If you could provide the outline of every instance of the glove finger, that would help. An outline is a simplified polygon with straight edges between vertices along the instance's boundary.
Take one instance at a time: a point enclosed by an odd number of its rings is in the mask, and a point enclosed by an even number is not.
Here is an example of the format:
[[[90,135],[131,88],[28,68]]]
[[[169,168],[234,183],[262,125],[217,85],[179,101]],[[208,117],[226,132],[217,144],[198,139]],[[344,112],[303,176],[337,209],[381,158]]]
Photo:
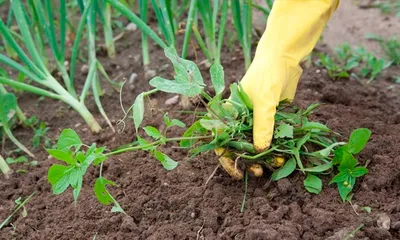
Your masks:
[[[266,150],[270,147],[273,135],[276,109],[276,101],[272,99],[266,99],[266,103],[259,102],[255,102],[254,107],[254,119],[253,136],[253,140],[255,149],[259,152]]]

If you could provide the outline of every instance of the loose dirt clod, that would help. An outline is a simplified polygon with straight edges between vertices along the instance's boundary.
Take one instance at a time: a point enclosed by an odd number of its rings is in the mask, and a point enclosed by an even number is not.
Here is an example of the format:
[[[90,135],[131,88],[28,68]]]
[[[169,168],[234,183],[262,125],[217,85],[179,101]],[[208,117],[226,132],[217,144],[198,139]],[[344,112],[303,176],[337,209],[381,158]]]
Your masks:
[[[382,213],[377,215],[378,219],[377,220],[377,226],[384,229],[389,230],[391,226],[391,220],[389,216],[386,213]]]

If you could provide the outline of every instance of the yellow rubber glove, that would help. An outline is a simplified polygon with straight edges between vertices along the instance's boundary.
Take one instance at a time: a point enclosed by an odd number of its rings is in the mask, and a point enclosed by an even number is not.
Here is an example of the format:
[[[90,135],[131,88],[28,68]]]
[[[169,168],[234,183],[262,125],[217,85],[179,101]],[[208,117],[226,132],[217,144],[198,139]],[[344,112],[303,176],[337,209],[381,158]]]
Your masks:
[[[271,11],[266,29],[258,45],[253,62],[246,73],[241,82],[244,90],[249,96],[254,106],[254,120],[253,139],[256,150],[261,151],[266,149],[270,146],[274,129],[274,118],[277,106],[281,100],[293,100],[302,70],[299,63],[310,53],[315,46],[331,15],[339,4],[339,0],[276,0]]]
[[[316,44],[331,15],[339,4],[339,0],[275,0],[272,10],[269,17],[266,29],[258,45],[254,59],[250,67],[243,78],[241,84],[244,90],[250,98],[253,104],[254,110],[254,118],[253,139],[254,145],[257,151],[262,151],[266,149],[270,146],[274,129],[274,119],[277,106],[281,100],[293,100],[302,70],[299,63],[310,53]],[[243,172],[236,167],[236,162],[232,159],[232,155],[223,148],[215,149],[221,165],[233,178],[239,180],[243,178]],[[257,164],[249,166],[247,170],[255,176],[262,176],[262,166]]]

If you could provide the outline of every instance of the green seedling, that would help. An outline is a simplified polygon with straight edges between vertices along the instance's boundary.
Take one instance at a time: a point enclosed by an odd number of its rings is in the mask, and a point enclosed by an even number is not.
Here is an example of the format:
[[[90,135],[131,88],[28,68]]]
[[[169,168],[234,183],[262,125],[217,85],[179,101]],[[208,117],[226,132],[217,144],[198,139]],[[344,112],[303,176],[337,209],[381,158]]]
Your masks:
[[[336,53],[336,57],[332,57],[326,54],[319,54],[319,60],[317,63],[317,65],[323,66],[327,71],[330,78],[335,80],[342,78],[349,78],[352,70],[359,65],[359,59],[354,56],[351,47],[347,44],[342,45],[342,46],[335,49]]]
[[[43,141],[45,147],[51,147],[51,141],[46,135],[49,129],[49,127],[47,127],[45,122],[40,122],[39,124],[39,120],[35,117],[37,116],[33,116],[26,120],[26,124],[33,129],[34,133],[34,135],[32,139],[32,146],[35,148],[39,147],[42,141]]]
[[[364,175],[369,172],[366,167],[358,166],[358,162],[354,155],[357,154],[363,150],[370,137],[371,133],[370,129],[362,129],[364,128],[353,131],[347,144],[340,147],[335,150],[335,156],[332,162],[333,165],[337,165],[339,172],[330,182],[330,184],[336,183],[341,197],[344,202],[348,195],[352,190],[354,186],[356,179]]]
[[[336,80],[342,78],[348,78],[351,76],[355,77],[358,81],[359,77],[358,74],[360,74],[362,78],[367,78],[369,83],[375,79],[380,73],[390,66],[391,66],[392,62],[387,62],[386,60],[377,58],[371,53],[367,52],[365,48],[361,47],[356,48],[352,49],[348,44],[345,44],[335,49],[336,55],[332,56],[325,54],[319,54],[319,60],[317,61],[317,65],[322,66],[326,69],[330,78]],[[356,70],[361,69],[359,72]]]
[[[53,193],[58,194],[64,192],[70,185],[74,190],[74,198],[76,202],[82,183],[82,178],[90,164],[100,165],[100,178],[102,174],[102,163],[107,160],[110,156],[130,151],[147,151],[157,159],[165,169],[171,170],[177,167],[178,163],[162,152],[162,147],[171,142],[179,142],[180,147],[189,151],[192,157],[219,148],[223,148],[236,160],[237,166],[247,166],[256,163],[272,171],[272,179],[276,181],[289,176],[297,169],[304,175],[304,184],[307,191],[317,194],[322,190],[322,182],[320,176],[326,175],[339,168],[339,174],[347,174],[350,186],[344,193],[340,185],[339,190],[341,196],[346,196],[353,187],[356,178],[363,175],[357,161],[353,155],[360,152],[368,140],[370,133],[368,129],[359,129],[352,132],[349,143],[336,141],[336,134],[325,125],[318,122],[310,121],[309,117],[319,104],[314,104],[305,109],[301,109],[284,103],[279,106],[275,118],[275,131],[271,147],[263,152],[258,154],[251,143],[253,126],[253,107],[249,98],[242,89],[240,84],[233,83],[230,87],[231,95],[230,99],[221,99],[225,88],[223,67],[219,64],[212,65],[210,69],[211,81],[216,94],[213,98],[204,89],[205,85],[199,69],[193,62],[179,57],[174,48],[166,48],[165,53],[172,63],[176,74],[173,80],[168,80],[161,77],[155,77],[149,82],[155,89],[139,94],[131,108],[133,112],[133,119],[137,135],[137,142],[130,144],[107,153],[104,147],[98,149],[94,143],[90,148],[83,144],[76,133],[70,129],[64,130],[58,141],[57,148],[48,150],[49,154],[59,160],[64,161],[68,166],[55,164],[49,169],[49,180],[53,187]],[[198,120],[187,128],[184,123],[164,115],[163,119],[165,126],[163,131],[151,126],[141,126],[145,115],[144,101],[152,94],[159,91],[182,95],[187,97],[198,98],[208,112],[198,114]],[[167,137],[167,130],[172,127],[178,127],[187,129],[181,137]],[[287,161],[279,165],[274,163],[278,156]],[[350,152],[352,155],[351,164],[347,163]],[[110,198],[108,203],[113,203],[118,208],[114,200]],[[141,128],[147,136],[141,136]],[[345,183],[335,179],[335,183]],[[242,169],[234,167],[237,172]],[[80,150],[84,147],[87,151]],[[337,149],[346,149],[342,151]]]
[[[377,8],[379,8],[383,14],[387,15],[394,14],[398,17],[400,18],[400,0],[388,0],[386,1],[377,1],[377,2],[372,4],[371,6]]]
[[[365,67],[364,66],[361,70],[361,76],[365,78],[369,78],[368,83],[374,80],[377,76],[379,74],[384,70],[392,65],[393,62],[388,62],[383,59],[378,59],[374,56],[371,55],[366,62]]]
[[[34,192],[22,201],[22,199],[21,197],[15,200],[15,203],[16,205],[14,210],[4,221],[0,223],[0,229],[2,229],[22,207],[23,209],[23,210],[21,214],[22,217],[26,217],[27,215],[27,211],[25,206],[30,199],[34,196],[35,192]]]
[[[392,61],[394,65],[400,65],[400,40],[398,37],[394,36],[390,38],[386,39],[374,34],[367,34],[366,37],[368,39],[374,40],[378,42],[389,61]]]

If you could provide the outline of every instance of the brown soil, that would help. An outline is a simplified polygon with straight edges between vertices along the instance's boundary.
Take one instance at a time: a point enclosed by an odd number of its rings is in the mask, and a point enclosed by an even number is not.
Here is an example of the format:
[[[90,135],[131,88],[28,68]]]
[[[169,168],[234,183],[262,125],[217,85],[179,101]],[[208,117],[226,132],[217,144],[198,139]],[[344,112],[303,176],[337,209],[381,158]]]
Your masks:
[[[217,159],[212,153],[202,155],[188,162],[186,153],[169,145],[163,150],[180,164],[174,171],[167,171],[153,158],[141,151],[123,154],[108,160],[103,169],[105,177],[118,183],[118,187],[109,189],[128,215],[110,212],[110,207],[101,205],[95,198],[92,188],[99,171],[93,167],[88,170],[77,206],[73,202],[71,190],[59,196],[52,195],[50,185],[47,180],[47,170],[56,160],[48,158],[43,148],[35,151],[39,163],[37,167],[12,166],[29,170],[27,175],[14,173],[9,181],[0,176],[0,220],[5,219],[12,211],[15,198],[27,196],[35,191],[35,195],[27,204],[28,217],[16,215],[8,225],[0,231],[0,239],[120,239],[341,239],[360,225],[365,225],[356,235],[356,239],[400,239],[400,137],[400,97],[398,87],[393,87],[382,77],[369,85],[353,81],[330,81],[324,72],[314,67],[305,70],[298,90],[296,103],[303,107],[314,102],[325,103],[314,116],[315,120],[325,123],[331,128],[347,137],[353,129],[361,127],[371,128],[373,134],[366,148],[358,157],[362,163],[368,163],[369,173],[359,181],[355,188],[352,206],[341,202],[335,186],[328,186],[329,175],[324,178],[324,189],[320,195],[314,195],[306,192],[303,186],[304,175],[297,173],[276,183],[269,181],[270,174],[258,179],[249,179],[245,213],[239,213],[245,188],[243,182],[234,181],[224,172],[219,169],[206,187],[205,182],[216,167]],[[123,134],[115,134],[101,121],[104,131],[99,135],[92,135],[78,115],[63,104],[49,99],[38,101],[36,95],[24,94],[20,99],[21,108],[29,114],[35,114],[51,128],[49,135],[55,140],[63,128],[72,127],[79,133],[85,143],[96,143],[111,149],[136,140],[131,119],[127,119],[127,126]],[[145,79],[140,60],[139,31],[128,35],[118,42],[118,57],[114,60],[102,59],[112,77],[127,78],[135,71],[139,76],[132,91],[126,86],[123,92],[124,103],[129,106],[139,92],[150,88]],[[157,94],[147,112],[152,114],[145,123],[156,126],[161,125],[161,113],[166,111],[190,124],[195,117],[177,113],[180,107],[167,108],[163,102],[171,95]],[[238,51],[224,53],[223,63],[228,81],[238,81],[243,74],[242,60]],[[122,117],[118,93],[108,90],[103,98],[104,106],[113,123]],[[162,75],[170,76],[171,67],[162,70],[167,62],[161,50],[152,46],[152,68]],[[19,126],[15,131],[16,136],[29,146],[32,132]],[[385,213],[392,219],[391,230],[378,227],[377,218]],[[357,206],[369,206],[373,210],[369,215]],[[90,110],[96,112],[94,103],[89,103]],[[170,136],[178,136],[183,132],[173,131]],[[14,148],[8,141],[6,151]],[[398,74],[400,69],[391,69]],[[102,118],[96,113],[97,120]]]

